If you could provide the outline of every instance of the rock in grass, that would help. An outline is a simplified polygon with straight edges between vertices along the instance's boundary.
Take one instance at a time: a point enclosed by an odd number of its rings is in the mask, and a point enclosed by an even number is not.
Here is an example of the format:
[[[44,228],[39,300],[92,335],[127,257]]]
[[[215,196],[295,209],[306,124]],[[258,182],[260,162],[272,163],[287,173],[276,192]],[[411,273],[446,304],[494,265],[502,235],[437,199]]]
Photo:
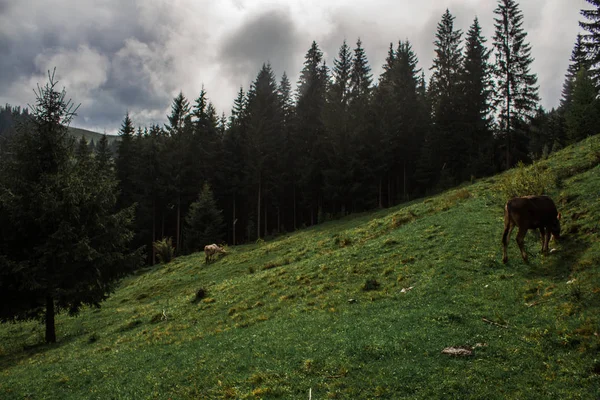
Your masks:
[[[473,354],[473,350],[471,347],[465,346],[460,346],[456,347],[447,347],[442,350],[441,353],[453,356],[470,356]]]

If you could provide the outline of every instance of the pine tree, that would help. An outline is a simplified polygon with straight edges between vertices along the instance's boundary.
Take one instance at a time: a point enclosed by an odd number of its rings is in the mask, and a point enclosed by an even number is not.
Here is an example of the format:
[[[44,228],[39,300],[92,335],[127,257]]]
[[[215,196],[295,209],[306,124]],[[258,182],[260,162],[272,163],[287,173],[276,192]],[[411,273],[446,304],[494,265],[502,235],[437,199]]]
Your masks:
[[[304,67],[301,73],[298,85],[297,94],[296,120],[297,124],[295,130],[294,145],[299,155],[297,167],[300,172],[299,184],[302,198],[308,211],[308,220],[311,225],[316,223],[316,217],[322,206],[323,177],[322,172],[327,169],[326,156],[323,151],[326,147],[326,132],[323,119],[326,101],[328,71],[323,61],[323,54],[314,40],[305,57]]]
[[[579,24],[587,33],[582,36],[582,44],[586,54],[586,57],[590,64],[585,67],[589,68],[589,74],[597,89],[600,88],[600,0],[585,0],[592,5],[592,9],[585,9],[581,10],[581,14],[587,21],[580,21]],[[576,73],[578,71],[572,71]]]
[[[328,168],[323,171],[323,185],[324,197],[332,203],[334,212],[340,211],[344,214],[346,205],[351,194],[352,176],[351,154],[350,109],[353,62],[352,53],[345,39],[338,52],[338,57],[334,59],[331,77],[332,81],[327,92],[327,100],[324,112],[324,122],[328,139],[326,143],[327,147],[326,153]]]
[[[76,158],[73,140],[68,137],[67,127],[75,112],[70,101],[65,99],[65,91],[57,92],[54,74],[49,74],[49,82],[43,87],[38,87],[36,104],[33,108],[33,127],[19,133],[11,145],[11,157],[2,159],[0,179],[0,209],[5,213],[0,230],[0,321],[40,319],[46,324],[45,340],[50,343],[56,341],[55,314],[64,310],[76,315],[83,305],[98,306],[114,288],[116,282],[141,262],[139,251],[130,252],[127,248],[132,236],[131,226],[134,208],[128,208],[115,213],[117,186],[115,178],[99,179],[89,157],[80,152]]]
[[[560,106],[563,111],[567,110],[570,104],[572,95],[573,83],[577,75],[582,68],[589,68],[589,63],[586,56],[586,52],[584,48],[583,38],[582,34],[578,34],[571,56],[564,83],[563,85],[561,102]]]
[[[492,93],[493,84],[490,76],[491,72],[491,67],[489,63],[490,52],[485,45],[486,41],[482,34],[478,19],[476,17],[467,34],[465,48],[465,55],[463,65],[463,91],[464,99],[463,103],[464,121],[463,133],[468,141],[466,145],[465,164],[466,168],[460,180],[466,180],[471,176],[481,176],[493,172],[492,148],[493,144],[492,119]]]
[[[573,86],[569,108],[566,110],[565,117],[567,137],[571,143],[575,142],[600,132],[600,102],[597,98],[597,93],[591,73],[584,67],[579,70],[573,82]]]
[[[203,249],[205,245],[220,242],[223,237],[224,227],[222,211],[218,209],[211,189],[208,184],[204,184],[202,190],[199,194],[196,201],[191,204],[189,211],[185,219],[184,233],[185,243],[184,247],[189,253]]]
[[[134,179],[136,159],[137,155],[134,143],[134,138],[135,128],[128,112],[123,121],[119,131],[120,140],[118,141],[116,166],[117,176],[119,183],[119,205],[122,207],[127,207],[133,204],[135,196]]]
[[[514,0],[498,0],[498,6],[494,12],[497,16],[495,20],[495,34],[494,38],[496,91],[495,104],[499,113],[499,124],[504,140],[505,162],[504,167],[508,169],[517,161],[526,157],[527,147],[527,137],[526,126],[535,113],[539,99],[537,81],[537,75],[530,72],[530,66],[533,61],[530,44],[525,41],[527,34],[523,28],[523,14]]]
[[[113,159],[112,154],[108,140],[107,135],[104,133],[98,143],[98,146],[94,149],[95,159],[99,170],[109,172],[113,170]]]
[[[432,138],[432,145],[436,152],[438,162],[435,166],[443,178],[440,182],[441,187],[450,186],[455,180],[460,179],[465,159],[464,155],[467,149],[465,137],[463,137],[463,116],[462,110],[464,98],[463,90],[464,86],[462,80],[464,76],[461,43],[462,31],[454,29],[454,17],[447,9],[437,27],[436,39],[434,43],[436,56],[433,61],[431,80],[429,90],[432,108],[432,116],[435,128]]]
[[[278,160],[277,153],[283,146],[283,139],[281,135],[282,119],[281,105],[278,93],[278,89],[274,74],[269,64],[264,63],[248,93],[248,130],[245,143],[247,166],[249,170],[249,182],[256,191],[256,220],[257,238],[262,237],[261,226],[261,221],[264,217],[263,229],[266,235],[268,231],[268,214],[269,206],[268,199],[270,192],[278,183],[281,170]]]

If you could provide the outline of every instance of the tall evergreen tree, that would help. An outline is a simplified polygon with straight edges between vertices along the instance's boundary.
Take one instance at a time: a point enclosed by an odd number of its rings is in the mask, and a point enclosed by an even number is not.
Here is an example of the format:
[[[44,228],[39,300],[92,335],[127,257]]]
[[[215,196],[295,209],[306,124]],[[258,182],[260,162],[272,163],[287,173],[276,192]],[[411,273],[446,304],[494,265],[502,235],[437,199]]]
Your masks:
[[[584,48],[583,38],[582,34],[578,34],[576,40],[570,59],[570,63],[568,67],[562,91],[561,108],[565,111],[570,105],[573,88],[573,83],[579,72],[582,68],[589,68],[589,63],[586,56],[586,52]]]
[[[261,238],[261,221],[264,217],[263,229],[266,235],[268,231],[268,214],[269,206],[268,201],[271,190],[278,184],[278,178],[281,172],[281,167],[278,163],[277,153],[283,146],[283,138],[281,134],[282,120],[281,104],[278,94],[278,87],[272,70],[269,64],[264,63],[248,94],[248,132],[246,137],[247,165],[250,172],[249,176],[251,185],[256,188],[256,220],[257,238]]]
[[[71,102],[65,99],[65,91],[57,92],[54,74],[49,74],[49,82],[37,92],[37,102],[33,109],[33,127],[17,134],[11,146],[11,157],[2,159],[0,178],[0,209],[3,213],[0,237],[0,321],[40,318],[46,325],[45,341],[56,342],[55,314],[63,310],[75,315],[83,305],[98,306],[114,288],[116,282],[140,263],[140,253],[126,250],[133,233],[130,229],[133,216],[133,207],[115,213],[117,186],[113,178],[100,179],[88,156],[81,153],[75,158],[74,141],[68,137],[67,127],[74,114]]]
[[[135,128],[128,112],[125,116],[119,131],[120,139],[118,143],[116,164],[117,178],[119,182],[119,205],[122,207],[127,207],[134,203],[135,193],[134,180],[137,151],[134,141]]]
[[[292,87],[286,72],[284,72],[278,87],[278,94],[281,106],[282,118],[282,133],[284,142],[284,146],[281,152],[279,153],[282,158],[284,184],[280,185],[281,195],[282,196],[279,215],[281,219],[277,226],[282,226],[286,229],[297,230],[297,199],[296,192],[299,173],[294,167],[296,163],[296,150],[293,145],[293,130],[295,122],[295,105],[292,93]],[[291,212],[285,210],[291,210]]]
[[[600,89],[600,0],[585,0],[593,7],[590,9],[585,9],[581,10],[581,15],[587,20],[578,22],[580,25],[587,33],[582,36],[582,42],[589,64],[585,67],[589,68],[589,74],[597,89]],[[576,73],[579,71],[573,71]]]
[[[297,126],[295,130],[294,144],[299,156],[297,167],[301,174],[299,183],[303,200],[309,214],[308,221],[312,224],[316,223],[317,215],[322,206],[323,177],[322,173],[327,167],[326,156],[323,151],[326,142],[323,116],[326,100],[328,70],[323,61],[323,54],[314,40],[305,57],[304,66],[298,83],[297,96],[296,118]]]
[[[463,131],[463,116],[462,110],[464,98],[463,90],[464,86],[462,80],[465,75],[463,71],[463,59],[461,45],[462,30],[454,30],[454,23],[455,17],[447,9],[437,27],[435,46],[435,57],[431,68],[432,74],[429,88],[432,110],[432,116],[435,128],[432,139],[438,162],[435,166],[440,173],[442,180],[441,185],[447,186],[461,177],[467,146]]]
[[[533,60],[531,56],[531,45],[525,41],[527,34],[523,27],[523,15],[515,0],[499,0],[496,10],[494,43],[495,53],[495,65],[494,72],[496,80],[496,91],[495,104],[499,113],[498,116],[500,128],[504,141],[505,162],[503,167],[510,168],[514,162],[526,158],[527,148],[527,135],[526,128],[527,124],[535,114],[539,99],[537,81],[537,75],[530,72],[530,67]]]
[[[593,78],[586,68],[582,67],[578,72],[573,82],[573,87],[569,106],[565,113],[566,130],[568,139],[572,143],[596,134],[600,132],[600,100],[597,99],[597,93]]]
[[[352,177],[353,171],[351,152],[350,113],[349,107],[351,99],[352,83],[353,57],[351,50],[344,40],[333,63],[331,77],[332,81],[329,87],[324,115],[324,122],[327,133],[326,152],[328,168],[323,171],[323,185],[324,197],[330,201],[334,212],[345,211],[346,204],[351,194]]]
[[[204,184],[202,190],[199,194],[195,202],[191,204],[189,211],[185,219],[184,232],[185,241],[184,248],[188,252],[200,251],[206,245],[213,243],[217,243],[223,238],[224,226],[222,212],[218,208],[211,189],[208,184]]]
[[[493,155],[492,108],[492,93],[493,84],[491,78],[491,67],[489,63],[490,52],[485,45],[486,40],[483,36],[479,22],[476,17],[467,34],[465,48],[465,55],[463,65],[463,90],[464,134],[467,140],[465,159],[466,168],[461,178],[463,180],[473,176],[485,175],[493,172]]]

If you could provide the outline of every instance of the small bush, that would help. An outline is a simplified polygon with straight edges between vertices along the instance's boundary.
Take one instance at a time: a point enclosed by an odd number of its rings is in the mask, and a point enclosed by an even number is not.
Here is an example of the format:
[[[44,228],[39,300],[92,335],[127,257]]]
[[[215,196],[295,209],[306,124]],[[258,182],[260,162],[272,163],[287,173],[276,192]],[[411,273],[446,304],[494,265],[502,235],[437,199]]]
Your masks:
[[[154,242],[153,245],[160,263],[166,264],[170,262],[174,257],[175,249],[172,243],[172,239],[169,237]]]
[[[99,338],[99,337],[96,333],[92,333],[88,338],[88,343],[95,343]]]
[[[192,302],[195,303],[197,303],[202,300],[207,296],[207,290],[203,288],[199,288],[196,293],[194,298]]]
[[[370,291],[377,290],[379,289],[381,285],[380,284],[377,280],[373,279],[370,279],[366,281],[362,289],[364,291]]]
[[[503,202],[511,199],[515,197],[520,197],[530,195],[542,195],[546,194],[551,190],[557,186],[557,176],[553,171],[537,162],[527,167],[523,162],[519,162],[516,168],[510,173],[504,174],[496,186],[498,194],[502,197]]]

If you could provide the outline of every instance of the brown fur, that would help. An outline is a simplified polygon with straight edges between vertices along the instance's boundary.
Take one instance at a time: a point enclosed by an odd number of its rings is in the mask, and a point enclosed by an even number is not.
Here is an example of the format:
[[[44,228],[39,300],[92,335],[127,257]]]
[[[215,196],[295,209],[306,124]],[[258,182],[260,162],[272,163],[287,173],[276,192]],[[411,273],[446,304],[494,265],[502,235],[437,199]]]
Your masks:
[[[209,263],[214,255],[218,253],[220,253],[227,254],[224,248],[221,247],[216,244],[209,244],[211,245],[206,245],[204,249],[205,255],[205,263]]]
[[[547,196],[527,196],[512,199],[507,202],[505,206],[504,217],[504,225],[505,227],[502,239],[503,247],[503,262],[506,263],[508,259],[507,252],[507,248],[511,233],[515,226],[519,227],[516,240],[524,260],[527,261],[527,255],[524,248],[524,239],[529,229],[539,229],[542,243],[542,252],[546,252],[552,235],[558,240],[560,236],[560,216],[553,201]]]

